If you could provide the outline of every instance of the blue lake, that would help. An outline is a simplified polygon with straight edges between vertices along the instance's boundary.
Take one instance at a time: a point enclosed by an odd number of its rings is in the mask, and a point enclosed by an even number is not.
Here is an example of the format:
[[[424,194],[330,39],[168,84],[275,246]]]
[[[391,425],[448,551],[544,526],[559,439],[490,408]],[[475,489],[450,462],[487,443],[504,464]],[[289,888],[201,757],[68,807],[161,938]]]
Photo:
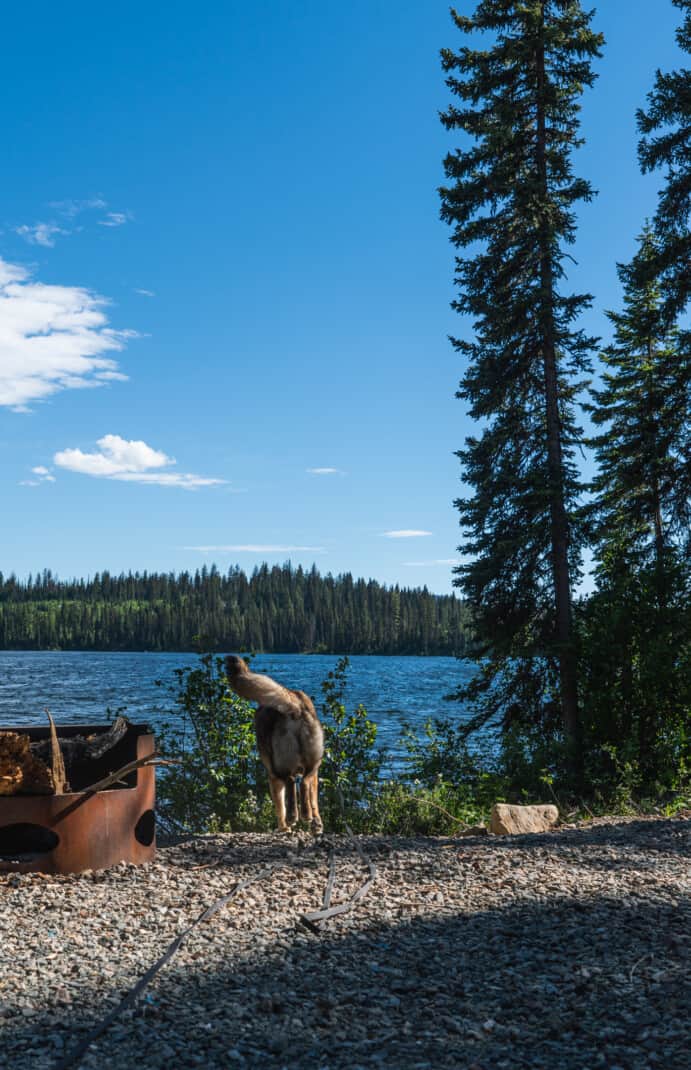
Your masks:
[[[121,709],[131,721],[150,724],[154,730],[162,721],[174,719],[175,708],[167,687],[175,685],[175,669],[198,664],[196,655],[185,653],[18,652],[0,652],[0,725],[44,724],[46,707],[58,723],[101,723],[112,720],[114,712]],[[362,702],[378,727],[378,740],[395,755],[402,721],[420,729],[430,716],[464,720],[464,709],[456,702],[446,702],[443,697],[473,676],[473,663],[448,657],[351,656],[346,700],[348,708]],[[318,703],[321,696],[320,683],[337,663],[337,655],[290,655],[268,654],[253,658],[252,669],[266,672],[285,685],[307,691]]]

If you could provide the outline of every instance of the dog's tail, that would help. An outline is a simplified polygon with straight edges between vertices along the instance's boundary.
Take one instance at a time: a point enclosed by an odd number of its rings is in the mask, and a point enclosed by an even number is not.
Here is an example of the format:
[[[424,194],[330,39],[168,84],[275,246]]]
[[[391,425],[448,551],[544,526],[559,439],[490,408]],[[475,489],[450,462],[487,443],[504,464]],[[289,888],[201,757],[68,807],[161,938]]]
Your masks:
[[[293,825],[299,818],[298,791],[296,777],[288,777],[286,781],[285,803],[286,807],[286,821],[288,825]]]
[[[228,680],[232,689],[242,697],[256,702],[261,706],[269,707],[289,716],[299,713],[301,709],[300,701],[293,693],[267,676],[251,672],[243,659],[236,656],[228,656],[225,663]]]

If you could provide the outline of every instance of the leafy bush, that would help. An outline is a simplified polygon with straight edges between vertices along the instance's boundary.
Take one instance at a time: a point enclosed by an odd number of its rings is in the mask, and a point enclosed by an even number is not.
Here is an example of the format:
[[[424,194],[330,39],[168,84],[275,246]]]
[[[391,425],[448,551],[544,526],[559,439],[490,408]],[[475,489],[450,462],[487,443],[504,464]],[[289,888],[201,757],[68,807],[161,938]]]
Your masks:
[[[174,694],[178,723],[168,722],[160,736],[159,749],[178,764],[165,770],[159,781],[159,807],[164,826],[185,831],[232,831],[269,829],[276,825],[265,771],[256,751],[253,706],[229,690],[222,657],[204,654],[197,668],[176,670],[178,684]],[[384,754],[376,745],[377,727],[360,704],[349,714],[344,703],[349,660],[342,657],[321,685],[323,697],[320,712],[325,734],[325,755],[320,771],[320,808],[326,829],[342,829],[346,822],[355,829],[365,830],[370,802],[377,796]]]
[[[179,763],[166,769],[158,783],[158,808],[164,825],[172,829],[199,832],[257,830],[271,828],[273,821],[266,774],[256,752],[253,711],[251,704],[229,691],[222,658],[206,654],[201,656],[198,668],[176,669],[177,685],[174,694],[179,719],[177,724],[168,723],[160,734],[159,748],[165,756]]]
[[[322,695],[318,711],[325,732],[325,753],[320,772],[320,807],[326,831],[340,831],[347,825],[357,832],[397,835],[447,835],[486,820],[494,801],[537,802],[551,796],[566,809],[580,800],[560,798],[559,760],[538,734],[528,737],[522,724],[507,727],[500,748],[471,749],[457,724],[449,719],[428,721],[421,736],[409,727],[403,731],[404,762],[395,777],[383,778],[386,755],[377,742],[377,727],[361,704],[349,710],[345,702],[349,659],[341,658],[320,686]],[[206,653],[195,668],[178,669],[174,694],[177,718],[160,733],[160,750],[179,763],[164,770],[159,780],[159,808],[164,828],[190,832],[273,830],[276,823],[264,768],[256,751],[253,706],[229,690],[222,659]],[[590,789],[586,801],[597,812],[630,810],[642,806],[637,749],[623,738],[616,746],[603,738],[588,754]],[[675,795],[660,793],[653,802],[672,810],[688,798],[688,783],[678,771]]]
[[[324,728],[325,751],[320,771],[320,810],[326,829],[341,830],[347,822],[353,829],[364,831],[368,826],[368,811],[380,788],[380,779],[385,753],[376,744],[377,726],[369,717],[363,705],[358,704],[352,712],[348,713],[344,702],[350,658],[343,656],[321,684],[322,700],[318,713]]]

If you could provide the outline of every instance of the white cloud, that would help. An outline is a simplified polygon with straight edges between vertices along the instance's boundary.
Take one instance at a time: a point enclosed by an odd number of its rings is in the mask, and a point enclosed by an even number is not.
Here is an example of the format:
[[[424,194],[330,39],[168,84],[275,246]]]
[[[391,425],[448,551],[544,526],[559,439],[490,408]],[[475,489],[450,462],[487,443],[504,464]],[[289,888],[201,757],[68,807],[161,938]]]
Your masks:
[[[31,225],[25,224],[14,227],[15,232],[31,244],[50,248],[55,247],[57,236],[65,236],[81,231],[84,227],[76,225],[76,217],[87,211],[102,211],[109,206],[101,196],[88,199],[52,202],[50,206],[63,222],[68,221],[70,225],[70,230],[53,219],[46,222],[39,222]],[[107,211],[102,219],[97,220],[99,225],[107,227],[119,227],[132,220],[132,214],[128,211]]]
[[[109,434],[97,441],[98,451],[86,453],[77,448],[70,448],[57,452],[54,456],[54,462],[58,467],[81,474],[121,481],[179,487],[190,490],[225,483],[225,480],[186,473],[157,471],[176,464],[175,460],[141,440],[126,440],[119,436]]]
[[[29,243],[51,248],[55,246],[55,240],[57,235],[66,235],[71,232],[53,223],[40,222],[33,225],[22,225],[15,228],[16,233],[25,238]]]
[[[451,558],[447,559],[440,559],[423,561],[409,562],[404,562],[404,567],[424,567],[447,566],[455,566],[461,564],[461,560],[456,558]]]
[[[103,308],[107,303],[104,299],[81,287],[49,285],[32,280],[25,269],[0,259],[0,405],[25,412],[30,403],[47,397],[61,390],[101,386],[110,381],[127,379],[119,370],[116,360],[104,355],[122,350],[127,339],[136,336],[134,332],[115,330],[109,327]]]
[[[67,218],[72,219],[84,211],[91,209],[103,209],[107,207],[107,203],[102,197],[95,197],[93,198],[79,200],[71,199],[51,203],[50,207],[54,209],[61,215]]]
[[[32,473],[38,477],[40,482],[56,482],[55,478],[52,474],[49,469],[44,466],[36,466],[31,469]]]
[[[316,546],[280,545],[246,544],[228,545],[186,546],[184,550],[192,550],[204,553],[218,552],[223,553],[250,553],[254,554],[273,553],[296,552],[325,553],[325,548]]]
[[[134,292],[145,297],[152,298],[156,296],[155,292],[142,288],[135,288]]]
[[[63,221],[69,221],[72,229],[68,229],[54,220],[32,224],[24,224],[14,227],[15,232],[31,244],[51,248],[55,246],[57,237],[64,236],[81,231],[83,228],[75,223],[76,217],[87,211],[107,209],[107,202],[99,197],[88,199],[53,202],[50,206]],[[103,219],[96,220],[99,225],[107,227],[119,227],[133,219],[130,212],[107,211]]]
[[[335,467],[314,467],[312,468],[307,468],[306,471],[311,474],[316,475],[321,475],[344,474],[342,470]]]
[[[432,532],[424,530],[408,529],[402,529],[400,530],[393,530],[382,533],[383,537],[391,538],[393,539],[429,536],[433,534]]]
[[[143,473],[152,468],[158,468],[175,464],[174,460],[161,451],[157,451],[140,440],[128,441],[116,435],[106,435],[97,442],[101,452],[84,453],[79,449],[66,449],[55,454],[54,460],[57,465],[73,471],[95,476],[109,476],[128,473],[132,474]]]
[[[98,220],[99,225],[107,227],[119,227],[131,220],[131,214],[127,212],[117,212],[109,211],[104,219]]]
[[[46,482],[53,483],[57,481],[49,469],[44,466],[34,466],[31,470],[32,474],[38,478],[19,481],[21,486],[38,486]]]

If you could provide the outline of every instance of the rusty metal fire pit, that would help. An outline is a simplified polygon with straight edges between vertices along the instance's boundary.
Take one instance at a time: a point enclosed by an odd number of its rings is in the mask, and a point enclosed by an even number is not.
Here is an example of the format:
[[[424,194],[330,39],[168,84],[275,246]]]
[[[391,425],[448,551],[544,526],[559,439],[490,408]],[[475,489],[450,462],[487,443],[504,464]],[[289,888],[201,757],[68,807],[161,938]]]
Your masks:
[[[140,767],[123,778],[126,786],[117,785],[93,793],[84,790],[130,762],[154,756],[154,738],[147,726],[129,724],[123,737],[100,758],[70,769],[71,791],[65,794],[0,796],[0,872],[40,872],[50,874],[66,874],[106,868],[123,861],[138,864],[153,860],[155,852],[155,768],[151,765]],[[60,739],[97,734],[105,730],[103,725],[66,725],[57,728]],[[35,742],[49,738],[49,727],[3,726],[1,730],[21,733]]]

